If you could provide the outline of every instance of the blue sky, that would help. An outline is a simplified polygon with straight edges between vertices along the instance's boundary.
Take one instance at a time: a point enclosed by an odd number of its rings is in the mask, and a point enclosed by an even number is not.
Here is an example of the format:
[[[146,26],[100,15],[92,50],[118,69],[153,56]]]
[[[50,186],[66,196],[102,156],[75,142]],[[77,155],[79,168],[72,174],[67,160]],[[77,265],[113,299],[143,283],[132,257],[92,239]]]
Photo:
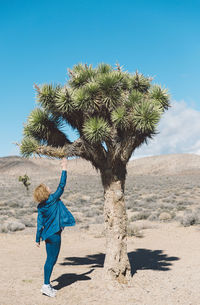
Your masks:
[[[160,134],[158,138],[151,142],[149,147],[143,147],[136,152],[138,156],[168,153],[182,153],[187,152],[200,153],[199,129],[200,125],[200,95],[199,84],[200,62],[200,20],[199,16],[200,6],[200,1],[177,1],[135,0],[95,1],[31,0],[27,1],[17,0],[0,0],[0,36],[1,40],[0,55],[0,86],[1,90],[0,105],[0,125],[1,135],[0,156],[15,155],[19,153],[13,142],[18,142],[22,139],[23,125],[29,113],[35,106],[35,92],[33,88],[34,83],[40,84],[53,82],[63,84],[67,81],[67,69],[80,62],[96,65],[102,61],[114,65],[117,61],[130,72],[134,72],[137,68],[140,72],[154,77],[154,81],[168,88],[170,92],[173,106],[163,119],[159,127]],[[70,138],[74,138],[72,133]]]

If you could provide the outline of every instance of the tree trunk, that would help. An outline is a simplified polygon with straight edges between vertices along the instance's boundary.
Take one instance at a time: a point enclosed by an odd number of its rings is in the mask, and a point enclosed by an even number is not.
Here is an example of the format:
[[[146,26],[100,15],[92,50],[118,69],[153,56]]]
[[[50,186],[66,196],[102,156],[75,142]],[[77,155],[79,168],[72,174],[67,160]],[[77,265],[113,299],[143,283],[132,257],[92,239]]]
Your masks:
[[[116,280],[120,283],[126,284],[131,277],[131,269],[130,264],[127,253],[127,217],[124,198],[124,187],[126,171],[126,168],[120,168],[119,174],[113,173],[111,170],[107,170],[101,173],[102,182],[104,187],[104,200],[105,198],[104,209],[105,228],[106,236],[106,253],[104,265],[104,270],[105,278],[111,280]]]

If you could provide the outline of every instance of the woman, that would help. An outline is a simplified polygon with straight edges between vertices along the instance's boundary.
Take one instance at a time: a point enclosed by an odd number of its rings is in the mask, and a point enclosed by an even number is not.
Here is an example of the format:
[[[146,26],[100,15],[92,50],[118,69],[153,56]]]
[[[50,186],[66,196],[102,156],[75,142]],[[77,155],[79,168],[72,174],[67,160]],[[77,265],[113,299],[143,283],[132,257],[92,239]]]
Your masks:
[[[50,283],[50,279],[52,272],[54,266],[57,260],[59,254],[61,243],[61,233],[65,226],[71,226],[75,225],[75,220],[73,216],[60,199],[60,197],[63,193],[66,184],[67,172],[67,161],[64,157],[61,162],[62,172],[60,182],[56,192],[51,194],[51,190],[44,184],[40,184],[34,191],[34,200],[39,203],[37,207],[38,211],[37,223],[36,244],[39,248],[40,244],[40,240],[44,240],[46,245],[46,249],[47,257],[44,267],[44,283],[41,289],[42,293],[51,297],[56,297],[56,290],[52,287]]]

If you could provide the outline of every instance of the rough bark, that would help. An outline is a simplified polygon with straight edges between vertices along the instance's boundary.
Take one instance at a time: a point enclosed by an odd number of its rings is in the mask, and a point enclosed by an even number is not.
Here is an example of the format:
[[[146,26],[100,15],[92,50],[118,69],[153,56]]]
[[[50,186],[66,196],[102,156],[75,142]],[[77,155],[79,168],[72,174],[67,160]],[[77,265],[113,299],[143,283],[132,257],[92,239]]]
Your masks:
[[[120,283],[125,284],[130,280],[131,276],[131,269],[130,264],[127,253],[127,217],[125,205],[124,194],[124,185],[125,181],[126,169],[121,169],[118,174],[114,173],[108,169],[101,173],[102,182],[104,187],[104,197],[105,201],[104,206],[105,230],[106,236],[106,253],[104,265],[104,270],[105,278],[109,280],[116,280]]]

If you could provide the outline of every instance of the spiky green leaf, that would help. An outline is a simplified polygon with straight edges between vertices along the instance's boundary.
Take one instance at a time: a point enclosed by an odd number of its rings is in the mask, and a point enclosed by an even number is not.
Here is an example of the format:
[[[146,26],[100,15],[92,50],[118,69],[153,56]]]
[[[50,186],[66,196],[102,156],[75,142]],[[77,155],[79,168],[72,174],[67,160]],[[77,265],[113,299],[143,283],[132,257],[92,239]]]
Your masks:
[[[20,147],[20,152],[23,157],[29,157],[36,152],[37,149],[40,144],[37,140],[31,137],[25,137],[22,141]]]
[[[156,127],[161,117],[162,112],[160,108],[153,104],[148,101],[144,101],[140,104],[136,105],[134,111],[132,115],[132,121],[134,125],[135,129],[143,133],[147,133],[147,134],[155,132]]]
[[[143,98],[144,98],[142,93],[134,89],[130,92],[130,93],[128,97],[128,99],[126,99],[125,105],[130,108],[134,107],[137,104],[141,102]]]
[[[87,95],[84,89],[85,88],[80,88],[76,90],[75,89],[73,96],[73,101],[75,109],[82,110],[82,111],[88,108],[90,104],[90,100],[89,100]]]
[[[75,65],[71,71],[70,69],[70,74],[69,85],[73,88],[79,88],[82,86],[83,86],[93,79],[96,73],[95,69],[92,68],[92,65],[87,66],[89,65],[77,64],[79,65]]]
[[[163,109],[167,110],[170,106],[170,97],[167,89],[163,88],[162,87],[158,85],[155,85],[151,88],[150,93],[150,98],[158,102]]]
[[[112,111],[122,100],[121,99],[124,95],[124,91],[128,90],[129,86],[129,81],[125,74],[121,72],[117,71],[111,71],[113,72],[103,74],[99,76],[96,80],[99,86],[99,89],[101,93],[101,100],[104,105],[110,110]]]
[[[56,107],[55,102],[57,94],[60,90],[61,89],[60,85],[47,84],[43,84],[37,92],[37,101],[41,104],[44,109],[52,111],[56,111]]]
[[[57,91],[55,99],[55,107],[56,107],[58,112],[63,115],[63,114],[66,115],[68,113],[73,111],[74,109],[74,107],[72,97],[72,92],[71,88],[64,87]]]
[[[62,122],[60,118],[56,119],[53,117],[46,111],[42,109],[38,108],[35,108],[31,113],[28,118],[27,122],[24,127],[24,133],[25,137],[32,137],[36,139],[38,141],[43,141],[47,143],[49,145],[58,146],[63,145],[68,142],[69,142],[67,139],[65,134],[60,130],[58,129],[62,127]]]
[[[132,76],[132,78],[130,80],[131,84],[131,88],[137,90],[142,93],[144,93],[148,92],[148,88],[149,89],[151,85],[151,81],[152,79],[148,77],[145,77],[144,75],[137,72]]]
[[[103,118],[99,117],[94,117],[92,118],[91,118],[84,123],[83,129],[83,133],[85,137],[89,142],[93,143],[102,142],[109,138],[110,136],[110,128],[108,124]]]
[[[91,82],[79,89],[74,91],[73,100],[74,105],[75,109],[81,110],[81,111],[85,112],[99,109],[100,105],[99,87],[97,83],[93,82]]]
[[[112,121],[117,128],[124,129],[128,128],[129,126],[128,116],[125,108],[123,107],[118,107],[117,109],[112,112],[111,117]]]
[[[111,65],[103,63],[100,63],[97,68],[97,73],[102,74],[108,73],[112,71],[113,71],[113,69]]]

